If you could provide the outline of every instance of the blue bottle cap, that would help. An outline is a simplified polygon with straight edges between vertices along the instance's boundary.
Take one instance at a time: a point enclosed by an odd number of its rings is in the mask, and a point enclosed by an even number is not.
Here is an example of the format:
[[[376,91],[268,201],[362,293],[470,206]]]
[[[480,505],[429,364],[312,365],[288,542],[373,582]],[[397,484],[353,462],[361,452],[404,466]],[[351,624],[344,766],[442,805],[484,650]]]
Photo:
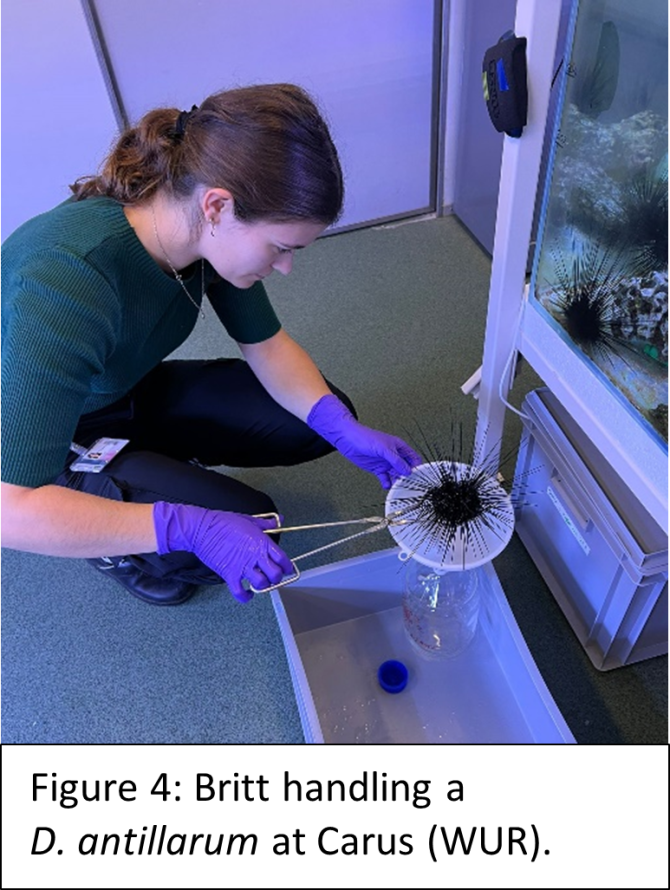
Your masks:
[[[393,694],[401,692],[406,687],[408,680],[408,671],[406,666],[402,662],[395,660],[388,660],[381,664],[378,670],[378,680],[381,687],[387,692]]]

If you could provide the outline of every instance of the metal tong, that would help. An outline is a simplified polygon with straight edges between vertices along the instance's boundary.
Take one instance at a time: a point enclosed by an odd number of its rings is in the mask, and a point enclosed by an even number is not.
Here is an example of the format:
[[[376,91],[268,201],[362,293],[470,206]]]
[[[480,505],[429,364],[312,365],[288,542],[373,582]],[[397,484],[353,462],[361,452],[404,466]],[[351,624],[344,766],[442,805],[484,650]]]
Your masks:
[[[276,528],[263,530],[267,535],[279,531],[285,533],[307,530],[365,524],[370,525],[370,527],[291,558],[295,570],[295,574],[287,576],[279,582],[265,588],[257,589],[250,585],[251,591],[255,593],[265,593],[294,582],[300,577],[300,569],[294,564],[298,561],[365,535],[385,529],[392,524],[405,524],[408,520],[400,518],[401,511],[397,510],[386,517],[375,516],[346,520],[286,527],[281,525],[281,517],[276,513],[255,514],[255,518],[273,518],[277,523]]]

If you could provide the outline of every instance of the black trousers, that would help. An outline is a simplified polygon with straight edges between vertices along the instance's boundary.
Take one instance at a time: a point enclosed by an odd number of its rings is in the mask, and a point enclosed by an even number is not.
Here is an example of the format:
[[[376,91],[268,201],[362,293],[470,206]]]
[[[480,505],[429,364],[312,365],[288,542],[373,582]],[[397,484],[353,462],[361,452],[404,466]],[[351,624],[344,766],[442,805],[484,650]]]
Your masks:
[[[66,467],[56,484],[117,500],[150,504],[162,500],[250,514],[275,512],[278,508],[267,494],[207,467],[226,465],[230,467],[260,467],[289,466],[313,460],[332,451],[332,447],[300,420],[277,404],[266,392],[245,362],[236,358],[208,361],[165,361],[155,368],[123,399],[104,409],[82,416],[75,435],[75,443],[89,448],[101,436],[130,439],[124,450],[99,474],[75,472]],[[126,556],[138,567],[152,576],[203,583],[221,583],[221,579],[189,552],[161,555],[155,554],[99,554],[110,556]],[[349,398],[329,382],[332,391],[354,411]]]

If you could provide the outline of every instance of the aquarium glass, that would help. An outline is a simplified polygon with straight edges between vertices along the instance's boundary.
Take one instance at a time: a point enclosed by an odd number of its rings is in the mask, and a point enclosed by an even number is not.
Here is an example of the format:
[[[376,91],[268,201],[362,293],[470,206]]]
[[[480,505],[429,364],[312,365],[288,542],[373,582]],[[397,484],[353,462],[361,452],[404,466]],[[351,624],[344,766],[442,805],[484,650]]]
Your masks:
[[[563,90],[540,226],[530,298],[591,370],[601,376],[648,429],[667,446],[668,360],[668,160],[668,0],[580,0],[575,5],[571,40],[555,85]]]

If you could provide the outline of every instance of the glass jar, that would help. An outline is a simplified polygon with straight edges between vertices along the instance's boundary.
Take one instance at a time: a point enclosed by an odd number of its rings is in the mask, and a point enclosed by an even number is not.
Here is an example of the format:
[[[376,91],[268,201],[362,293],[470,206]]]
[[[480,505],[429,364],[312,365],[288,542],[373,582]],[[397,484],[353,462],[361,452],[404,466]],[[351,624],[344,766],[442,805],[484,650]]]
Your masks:
[[[443,570],[424,565],[413,558],[407,561],[402,603],[405,630],[413,646],[423,655],[429,658],[447,658],[457,656],[465,650],[474,638],[478,621],[480,602],[480,569],[473,569],[465,571]]]

